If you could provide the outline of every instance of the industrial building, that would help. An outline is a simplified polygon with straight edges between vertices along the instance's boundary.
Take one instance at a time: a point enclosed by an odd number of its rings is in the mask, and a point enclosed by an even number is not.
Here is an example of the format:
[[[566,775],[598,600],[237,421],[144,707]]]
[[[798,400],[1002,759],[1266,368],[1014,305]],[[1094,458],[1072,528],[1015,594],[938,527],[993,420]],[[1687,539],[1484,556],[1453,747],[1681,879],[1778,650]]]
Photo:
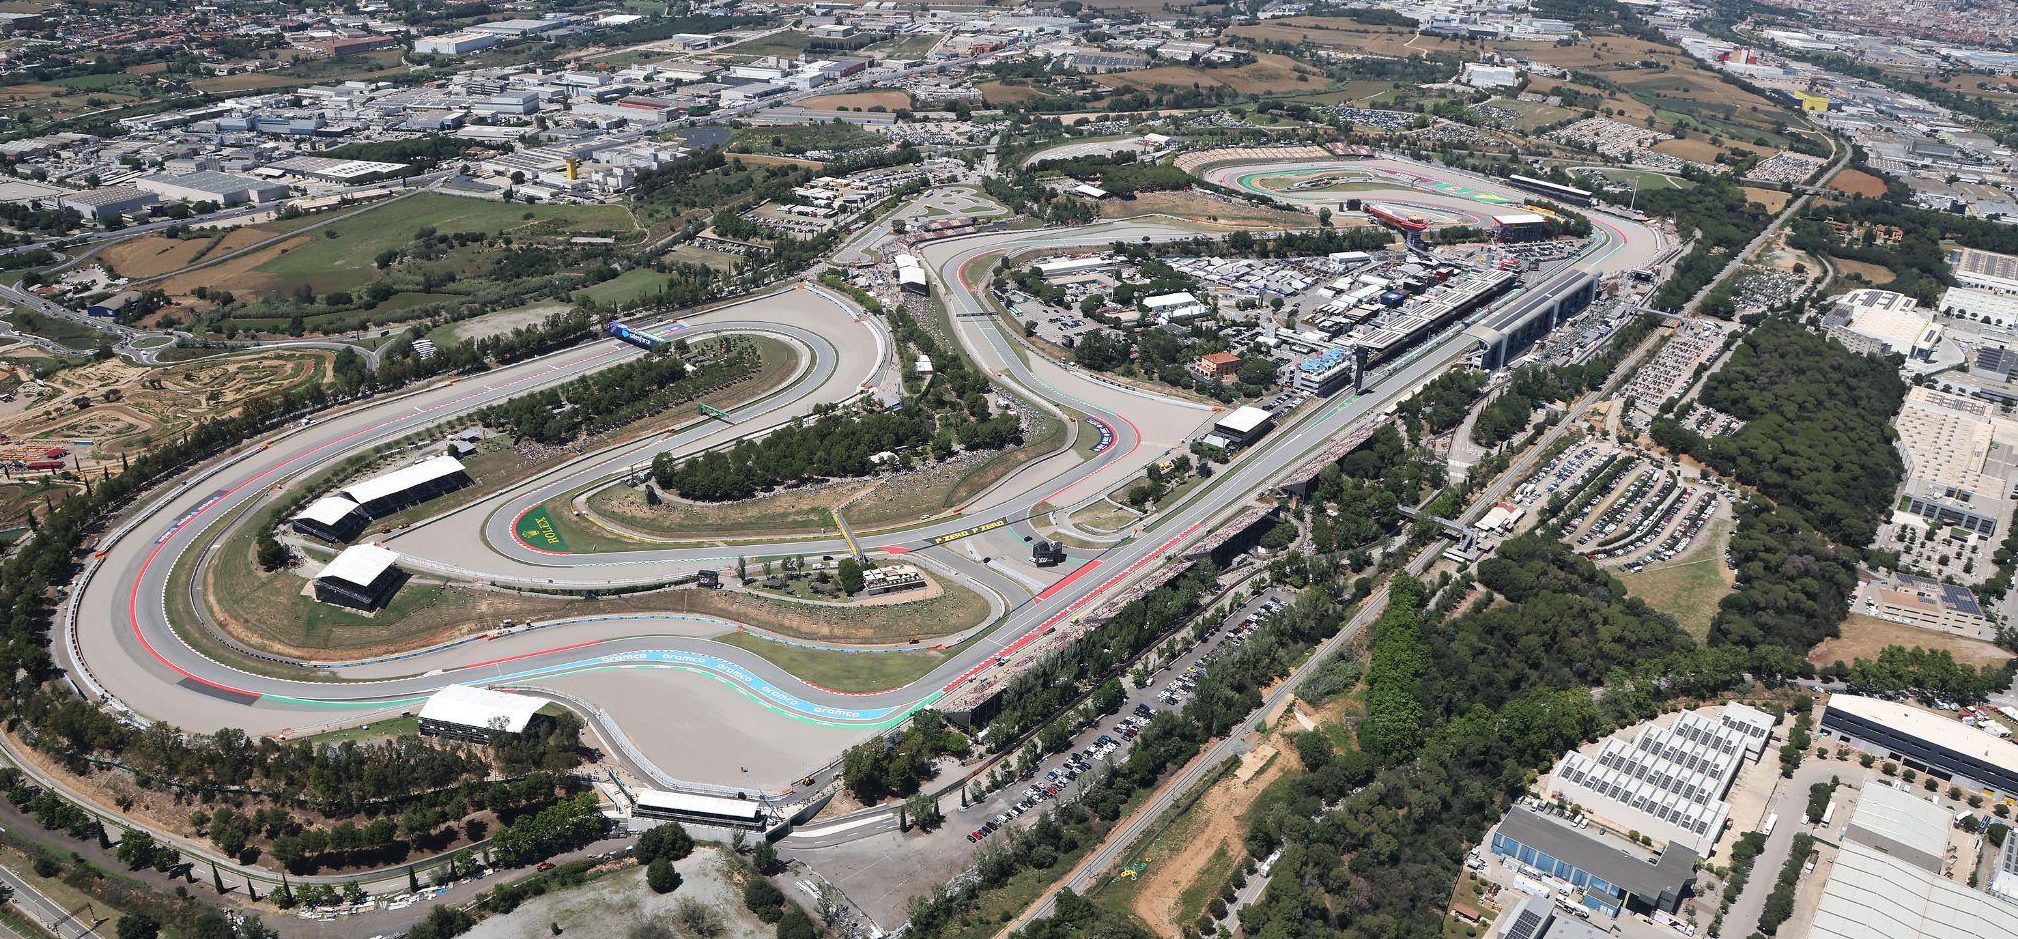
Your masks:
[[[1650,722],[1629,739],[1623,732],[1603,740],[1594,758],[1574,751],[1566,754],[1552,775],[1546,791],[1570,801],[1621,830],[1639,831],[1683,845],[1706,857],[1724,829],[1731,807],[1723,800],[1744,763],[1757,761],[1765,750],[1774,720],[1769,714],[1735,702],[1719,708],[1680,712],[1670,727]]]
[[[1932,361],[1943,331],[1933,320],[1933,311],[1921,308],[1914,298],[1890,291],[1860,288],[1836,298],[1829,315],[1824,318],[1824,332],[1860,355],[1902,355],[1911,360]]]
[[[252,177],[212,171],[199,170],[190,172],[155,174],[141,177],[134,182],[137,187],[165,199],[187,202],[214,202],[224,207],[248,203],[263,203],[285,198],[289,191],[286,185]]]
[[[2011,521],[2013,506],[2010,496],[2013,480],[2018,478],[2018,422],[2000,415],[1996,406],[1986,401],[1915,386],[1909,389],[1904,405],[1894,422],[1907,470],[1900,505],[1913,515],[1989,537],[2001,536]]]
[[[1963,285],[2001,292],[2018,292],[2018,256],[1967,248],[1950,249],[1947,258],[1956,280]]]
[[[405,579],[405,574],[396,565],[398,553],[373,545],[358,545],[347,548],[318,572],[312,579],[314,594],[318,601],[365,610],[375,610],[387,603]]]
[[[1623,912],[1659,911],[1674,914],[1694,878],[1698,856],[1684,846],[1671,843],[1655,857],[1648,857],[1622,839],[1603,839],[1522,806],[1511,810],[1491,836],[1491,850],[1526,872],[1565,883],[1570,900],[1595,912],[1616,916]]]
[[[1484,345],[1483,366],[1489,369],[1502,368],[1561,323],[1589,306],[1598,296],[1600,279],[1596,272],[1570,266],[1538,286],[1529,288],[1511,303],[1471,327],[1467,333]]]
[[[457,56],[498,45],[505,37],[496,34],[477,32],[461,32],[420,38],[414,41],[414,53]]]
[[[1808,936],[1817,939],[1981,939],[2018,935],[2018,907],[1948,877],[1949,837],[1953,820],[1942,807],[1875,779],[1864,786],[1824,887]],[[2007,846],[2018,841],[2007,837]]]
[[[418,715],[421,734],[481,742],[487,742],[493,733],[522,734],[549,719],[539,713],[548,702],[536,697],[495,691],[466,685],[448,685],[430,696]]]
[[[1935,713],[1905,704],[1857,695],[1837,694],[1831,697],[1821,717],[1821,730],[1867,752],[1985,796],[2018,804],[2018,745]]]
[[[94,221],[102,223],[146,208],[160,201],[155,194],[130,185],[119,185],[66,194],[58,199],[59,206],[73,210]]]

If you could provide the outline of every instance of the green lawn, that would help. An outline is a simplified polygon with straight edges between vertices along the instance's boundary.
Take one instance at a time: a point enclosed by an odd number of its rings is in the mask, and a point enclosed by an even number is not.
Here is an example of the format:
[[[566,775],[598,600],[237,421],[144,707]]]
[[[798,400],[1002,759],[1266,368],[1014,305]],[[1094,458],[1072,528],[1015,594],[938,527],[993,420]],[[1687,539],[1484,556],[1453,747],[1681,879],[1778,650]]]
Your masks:
[[[589,300],[608,306],[631,306],[646,300],[658,293],[663,286],[671,281],[671,276],[646,268],[636,268],[622,273],[612,279],[575,291],[572,296],[578,301]]]
[[[306,283],[319,292],[358,286],[378,278],[374,260],[381,251],[406,247],[419,229],[431,227],[442,233],[473,232],[495,235],[507,232],[551,236],[593,233],[623,234],[638,230],[636,220],[625,207],[612,205],[512,205],[431,193],[422,193],[385,204],[317,231],[312,241],[258,267],[259,272]]]
[[[880,135],[848,124],[815,124],[802,126],[753,127],[737,133],[729,145],[731,151],[764,154],[794,155],[816,150],[841,150],[883,146],[888,141]]]
[[[795,57],[806,50],[812,41],[812,37],[803,31],[788,30],[759,38],[719,48],[716,52],[734,55]]]
[[[947,653],[936,651],[896,652],[838,652],[787,644],[742,633],[729,633],[716,640],[757,654],[805,681],[839,691],[865,692],[900,687],[918,679],[944,660]]]
[[[70,320],[46,315],[26,310],[17,310],[6,315],[3,319],[21,332],[49,339],[70,348],[84,350],[96,348],[102,334],[97,330]]]

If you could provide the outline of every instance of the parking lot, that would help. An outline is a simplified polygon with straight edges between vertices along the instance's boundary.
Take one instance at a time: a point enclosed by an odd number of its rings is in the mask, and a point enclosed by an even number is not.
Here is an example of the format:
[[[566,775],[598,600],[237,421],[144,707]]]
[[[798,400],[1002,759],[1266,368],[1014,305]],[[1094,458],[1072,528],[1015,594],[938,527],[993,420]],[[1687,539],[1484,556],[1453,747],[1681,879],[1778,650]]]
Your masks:
[[[1148,655],[1146,664],[1153,666],[1144,685],[1123,679],[1125,696],[1116,713],[1107,715],[1075,733],[1061,751],[1043,754],[1019,768],[1019,772],[999,774],[1002,782],[965,809],[949,810],[947,829],[962,831],[969,842],[983,843],[1006,827],[1031,825],[1053,801],[1073,799],[1090,786],[1098,786],[1102,768],[1125,759],[1132,742],[1160,714],[1178,709],[1191,697],[1201,676],[1225,649],[1241,646],[1266,617],[1281,612],[1289,603],[1290,591],[1272,588],[1233,607],[1195,641],[1193,631],[1183,632]]]

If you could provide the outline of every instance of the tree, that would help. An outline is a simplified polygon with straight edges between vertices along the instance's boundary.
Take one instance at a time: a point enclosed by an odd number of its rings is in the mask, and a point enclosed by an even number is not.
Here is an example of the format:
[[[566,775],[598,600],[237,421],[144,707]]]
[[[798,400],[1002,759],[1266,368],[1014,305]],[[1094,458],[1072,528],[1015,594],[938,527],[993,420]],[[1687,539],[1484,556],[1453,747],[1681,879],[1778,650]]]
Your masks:
[[[857,594],[864,588],[865,582],[862,564],[850,555],[841,559],[837,566],[837,576],[844,591],[851,596]]]
[[[274,536],[270,528],[261,531],[256,543],[256,561],[263,570],[270,572],[279,570],[287,565],[289,560],[289,551]]]
[[[120,918],[117,929],[118,939],[155,939],[160,933],[160,922],[149,913],[142,911],[128,912]]]
[[[775,846],[768,840],[759,840],[754,847],[752,853],[752,862],[756,867],[760,874],[769,875],[776,872],[779,866],[779,859]]]
[[[637,857],[646,861],[662,858],[669,861],[678,861],[686,858],[693,852],[694,841],[679,822],[668,822],[647,830],[641,837],[636,849]]]
[[[776,935],[780,939],[818,939],[818,931],[814,923],[803,911],[796,907],[791,907],[785,911],[778,923]]]
[[[647,866],[646,878],[648,886],[656,893],[661,894],[670,893],[681,884],[682,878],[669,861],[662,857],[652,860]]]
[[[779,889],[761,876],[752,876],[743,889],[743,897],[746,907],[762,921],[772,923],[778,922],[784,914],[786,899]]]

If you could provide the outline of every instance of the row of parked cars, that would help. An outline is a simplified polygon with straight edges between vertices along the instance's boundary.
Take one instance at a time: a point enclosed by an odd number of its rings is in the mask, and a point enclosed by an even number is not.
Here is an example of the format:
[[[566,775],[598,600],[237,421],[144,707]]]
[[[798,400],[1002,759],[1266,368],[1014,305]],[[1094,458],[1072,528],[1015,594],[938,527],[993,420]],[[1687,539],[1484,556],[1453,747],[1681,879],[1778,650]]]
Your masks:
[[[1109,731],[1100,733],[1088,747],[1068,755],[1063,764],[1045,772],[1043,778],[1026,787],[1012,806],[990,818],[966,836],[970,843],[980,842],[1025,813],[1036,809],[1042,802],[1056,797],[1092,767],[1094,760],[1106,758],[1143,732],[1157,711],[1147,703],[1136,703],[1129,715],[1119,720]],[[1206,649],[1195,661],[1167,683],[1157,697],[1164,705],[1174,707],[1195,690],[1198,681],[1209,664],[1225,646],[1243,644],[1264,618],[1282,610],[1282,600],[1271,598],[1262,602],[1232,626],[1221,644]],[[1244,608],[1249,601],[1244,601],[1238,608]],[[1203,641],[1212,641],[1209,634]]]

